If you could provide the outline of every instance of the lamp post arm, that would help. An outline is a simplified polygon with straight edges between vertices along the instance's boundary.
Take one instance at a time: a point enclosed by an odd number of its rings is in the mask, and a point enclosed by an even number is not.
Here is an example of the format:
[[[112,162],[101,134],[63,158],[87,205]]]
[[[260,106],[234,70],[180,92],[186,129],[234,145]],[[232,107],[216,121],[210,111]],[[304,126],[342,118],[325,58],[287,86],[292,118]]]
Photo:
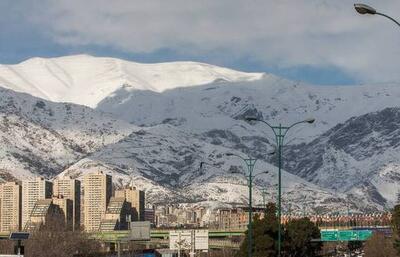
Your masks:
[[[270,127],[273,132],[276,138],[277,136],[277,134],[274,127],[264,120],[260,119],[252,119],[252,120],[261,122],[265,124],[269,127]]]
[[[387,18],[395,23],[399,26],[400,26],[400,23],[393,18],[387,15],[382,13],[376,12],[376,15],[379,15]]]
[[[283,141],[286,135],[289,130],[297,125],[304,123],[306,123],[308,122],[304,120],[302,121],[296,122],[291,125],[288,127],[286,127],[282,137],[282,143],[283,145]]]
[[[241,157],[242,156],[235,154],[231,153],[228,155],[237,157],[241,159],[247,164],[247,162],[245,158]]]

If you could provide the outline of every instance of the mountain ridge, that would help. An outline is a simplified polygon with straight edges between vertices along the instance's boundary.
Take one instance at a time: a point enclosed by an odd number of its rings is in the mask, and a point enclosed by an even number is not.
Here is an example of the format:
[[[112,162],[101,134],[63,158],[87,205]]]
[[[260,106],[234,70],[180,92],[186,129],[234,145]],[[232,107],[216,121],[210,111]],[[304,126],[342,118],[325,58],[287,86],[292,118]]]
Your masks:
[[[94,107],[102,100],[111,95],[118,89],[123,86],[132,90],[150,90],[156,92],[161,92],[171,88],[192,86],[219,81],[231,81],[256,80],[266,75],[262,73],[247,73],[203,63],[192,62],[138,63],[115,58],[103,57],[95,57],[88,55],[75,55],[53,58],[41,58],[35,57],[14,65],[0,65],[0,86],[56,102],[69,102]]]

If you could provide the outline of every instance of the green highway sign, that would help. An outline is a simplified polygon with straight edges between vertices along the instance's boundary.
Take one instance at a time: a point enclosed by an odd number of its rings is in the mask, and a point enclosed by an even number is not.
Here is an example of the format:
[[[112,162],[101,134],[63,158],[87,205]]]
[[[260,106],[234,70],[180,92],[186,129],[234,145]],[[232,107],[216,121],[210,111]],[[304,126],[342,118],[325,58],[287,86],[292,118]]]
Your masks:
[[[321,231],[321,240],[324,241],[337,241],[338,239],[338,232],[336,231],[331,230],[327,231]]]
[[[338,231],[338,237],[340,241],[353,241],[358,240],[358,231],[350,230],[340,230],[342,231]]]
[[[359,240],[360,240],[364,241],[369,239],[372,235],[372,231],[370,230],[362,230],[360,231],[359,232]]]
[[[372,231],[370,230],[322,230],[321,233],[321,241],[364,241],[369,239],[372,235]]]

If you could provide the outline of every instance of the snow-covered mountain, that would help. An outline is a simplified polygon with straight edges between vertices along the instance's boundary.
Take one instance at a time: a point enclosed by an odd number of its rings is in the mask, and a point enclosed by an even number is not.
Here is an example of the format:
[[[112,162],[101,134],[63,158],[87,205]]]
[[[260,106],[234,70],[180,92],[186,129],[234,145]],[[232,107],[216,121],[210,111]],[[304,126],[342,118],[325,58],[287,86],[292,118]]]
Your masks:
[[[233,203],[241,203],[246,201],[247,188],[244,177],[230,174],[231,170],[243,170],[243,164],[235,160],[226,159],[224,154],[233,150],[222,146],[216,146],[204,140],[204,136],[182,131],[169,124],[146,128],[139,128],[126,122],[117,120],[107,114],[79,105],[64,103],[54,103],[22,93],[17,93],[10,90],[0,89],[0,141],[3,146],[1,151],[0,178],[4,180],[20,180],[35,176],[43,176],[49,178],[66,175],[76,177],[80,177],[88,172],[102,170],[113,175],[116,186],[127,184],[132,180],[138,188],[145,189],[149,202],[196,202],[213,201]],[[288,203],[297,203],[286,206],[293,211],[300,210],[302,201],[316,201],[315,207],[325,211],[340,208],[340,202],[349,202],[344,194],[334,195],[332,191],[325,190],[294,175],[284,172],[285,186],[285,198]],[[260,161],[258,169],[268,167],[270,173],[259,177],[256,181],[255,195],[256,203],[261,204],[261,189],[269,188],[269,197],[271,201],[275,191],[276,173],[272,165]],[[200,164],[203,160],[213,165],[200,169]],[[354,204],[353,209],[359,209]],[[312,211],[311,207],[305,211]]]
[[[324,188],[329,188],[342,192],[346,192],[358,197],[368,198],[377,203],[384,204],[391,206],[397,202],[400,189],[400,161],[399,157],[400,135],[400,108],[389,108],[379,111],[352,118],[343,123],[337,125],[309,143],[289,147],[285,153],[289,156],[293,156],[285,167],[298,175]]]
[[[248,188],[243,175],[232,174],[232,170],[246,173],[241,159],[229,159],[224,154],[228,152],[243,153],[221,146],[217,146],[204,141],[204,137],[181,131],[170,125],[160,125],[154,127],[143,129],[133,133],[119,142],[107,146],[101,150],[86,157],[64,171],[60,176],[82,177],[85,173],[100,169],[112,175],[117,185],[132,180],[138,187],[146,190],[149,201],[155,203],[175,202],[176,201],[193,203],[195,202],[214,201],[225,203],[243,203],[247,201]],[[314,205],[307,207],[305,211],[310,211],[317,207],[324,212],[334,209],[345,208],[340,203],[351,203],[344,194],[335,195],[333,191],[325,190],[294,175],[283,171],[284,189],[285,209],[295,211],[303,210],[302,202],[314,201]],[[274,166],[260,160],[257,164],[255,172],[259,174],[268,169],[269,173],[258,176],[255,182],[255,198],[256,204],[261,204],[261,189],[268,189],[267,200],[273,200],[276,193],[277,172]],[[353,204],[351,209],[360,209],[360,206]],[[377,205],[368,205],[368,208],[374,209]],[[206,162],[200,169],[200,162]]]
[[[259,168],[270,171],[269,175],[259,178],[258,185],[275,192],[276,178],[275,160],[266,154],[273,148],[274,140],[270,129],[262,123],[248,123],[242,119],[246,116],[256,116],[274,124],[286,125],[310,117],[316,118],[315,125],[304,124],[291,129],[287,138],[284,159],[285,165],[284,182],[287,192],[286,209],[300,209],[306,200],[313,209],[324,210],[352,205],[354,209],[372,209],[389,207],[395,202],[398,189],[399,155],[395,142],[397,126],[381,127],[377,125],[396,118],[400,87],[396,84],[322,87],[298,83],[267,74],[240,72],[205,64],[186,62],[155,64],[141,64],[110,58],[101,58],[82,55],[48,59],[34,58],[20,64],[0,66],[0,86],[28,94],[21,94],[8,90],[0,90],[0,113],[10,129],[2,128],[4,142],[21,135],[12,148],[5,148],[0,168],[17,166],[20,174],[45,174],[49,176],[64,175],[82,176],[85,172],[102,169],[112,174],[120,185],[132,179],[142,188],[146,188],[150,200],[217,201],[244,201],[247,195],[244,180],[226,172],[243,167],[235,160],[228,159],[222,154],[231,151],[259,158]],[[215,165],[202,170],[198,168],[201,160]],[[256,189],[256,199],[261,200],[260,192]],[[39,160],[40,164],[32,164],[34,160]],[[36,136],[39,130],[44,135]]]
[[[118,120],[107,114],[79,105],[63,103],[53,103],[42,99],[0,88],[0,141],[2,146],[0,152],[0,169],[4,177],[14,177],[18,179],[35,175],[51,177],[63,171],[67,167],[88,154],[100,149],[105,145],[116,142],[137,129],[136,127],[123,121]]]
[[[153,64],[144,64],[126,61],[120,59],[95,57],[87,55],[77,55],[57,58],[33,58],[16,65],[0,65],[0,86],[19,92],[24,92],[48,100],[58,102],[69,102],[94,107],[101,101],[122,87],[126,90],[149,90],[157,92],[161,92],[172,88],[206,84],[216,81],[250,81],[259,79],[264,75],[260,73],[246,73],[202,63],[190,62],[177,62]]]

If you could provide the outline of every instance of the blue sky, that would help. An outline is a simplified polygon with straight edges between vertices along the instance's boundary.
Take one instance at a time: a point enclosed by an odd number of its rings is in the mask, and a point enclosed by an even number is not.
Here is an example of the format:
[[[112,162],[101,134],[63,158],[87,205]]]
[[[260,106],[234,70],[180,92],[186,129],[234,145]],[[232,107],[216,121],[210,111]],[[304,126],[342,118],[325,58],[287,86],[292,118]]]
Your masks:
[[[368,83],[400,81],[400,74],[398,70],[400,63],[400,28],[395,27],[391,22],[381,17],[359,15],[354,11],[352,2],[345,0],[330,1],[324,0],[241,1],[237,0],[201,1],[176,0],[166,1],[159,0],[149,1],[110,1],[102,0],[70,1],[32,0],[24,1],[2,0],[0,6],[0,63],[14,64],[32,57],[53,57],[65,55],[85,53],[97,56],[111,56],[141,62],[159,62],[183,60],[199,61],[246,71],[268,72],[294,80],[324,85]],[[395,0],[365,1],[395,18],[400,18],[400,2]]]

